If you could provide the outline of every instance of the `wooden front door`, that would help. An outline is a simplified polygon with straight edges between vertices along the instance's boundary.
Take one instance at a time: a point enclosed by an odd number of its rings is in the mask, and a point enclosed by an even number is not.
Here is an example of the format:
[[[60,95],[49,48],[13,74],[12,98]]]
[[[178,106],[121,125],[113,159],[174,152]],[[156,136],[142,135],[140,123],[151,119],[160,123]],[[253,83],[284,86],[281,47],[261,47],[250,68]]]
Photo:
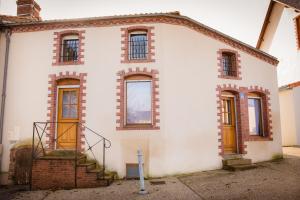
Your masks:
[[[236,136],[236,125],[235,106],[235,102],[234,97],[224,96],[222,98],[222,114],[223,134],[223,143],[224,153],[227,154],[237,153]]]
[[[75,123],[79,122],[78,110],[79,106],[79,88],[59,88],[58,97],[58,113],[57,136],[57,148],[60,149],[74,149],[75,147],[76,142],[77,124]]]

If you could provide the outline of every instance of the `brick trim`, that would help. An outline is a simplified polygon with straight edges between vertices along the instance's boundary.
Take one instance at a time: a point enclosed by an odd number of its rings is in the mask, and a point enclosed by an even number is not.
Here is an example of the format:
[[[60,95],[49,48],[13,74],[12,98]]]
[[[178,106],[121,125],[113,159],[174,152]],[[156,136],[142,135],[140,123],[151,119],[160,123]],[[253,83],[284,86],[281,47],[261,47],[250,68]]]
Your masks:
[[[53,55],[53,61],[52,65],[54,66],[67,65],[83,65],[84,63],[84,44],[85,35],[84,37],[85,31],[86,30],[67,30],[59,32],[54,32],[54,37],[53,48],[54,46]],[[64,62],[60,60],[61,50],[62,41],[63,37],[67,36],[68,35],[77,35],[79,40],[78,60],[79,61]]]
[[[128,71],[122,70],[117,73],[117,88],[116,86],[117,92],[116,91],[117,99],[117,105],[116,110],[117,108],[116,117],[116,130],[158,130],[160,129],[159,125],[160,121],[159,116],[160,118],[160,114],[158,110],[159,108],[159,96],[158,98],[159,93],[158,88],[159,90],[159,84],[158,71],[153,69],[149,70],[146,68],[141,69],[138,67],[134,69],[130,68],[129,67]],[[148,126],[127,126],[126,127],[124,117],[125,119],[125,86],[124,81],[125,83],[126,78],[135,75],[145,75],[151,77],[152,83],[152,125]]]
[[[136,24],[147,23],[162,23],[176,25],[184,26],[196,31],[209,37],[215,39],[232,47],[233,48],[238,49],[257,58],[262,60],[275,66],[277,66],[278,62],[276,58],[266,54],[254,48],[240,42],[216,31],[201,24],[189,18],[184,16],[168,14],[164,14],[156,15],[152,14],[151,16],[144,15],[134,16],[109,17],[96,19],[82,20],[63,21],[51,22],[45,23],[45,22],[22,25],[16,26],[12,28],[12,33],[23,32],[42,31],[47,30],[62,29],[71,28],[94,27],[105,27],[117,25],[117,26],[122,25]]]
[[[86,112],[86,81],[87,73],[81,73],[77,74],[76,72],[71,73],[68,71],[64,73],[60,72],[59,74],[51,74],[49,75],[48,88],[48,103],[47,122],[56,122],[57,120],[57,115],[56,111],[57,107],[57,83],[59,80],[66,79],[74,79],[79,80],[80,88],[79,95],[80,103],[78,112],[79,118],[79,122],[84,124],[86,121],[85,122]],[[56,127],[55,124],[51,123],[47,128],[48,132],[46,136],[47,139],[46,144],[49,144],[50,149],[54,149],[55,147],[54,139],[55,137],[55,131]],[[79,147],[82,151],[84,148],[84,143],[85,145],[84,136],[84,132],[85,128],[83,126],[79,131],[78,135],[80,139],[80,147]]]
[[[294,29],[296,41],[296,45],[297,49],[300,49],[300,37],[299,39],[300,35],[300,28],[298,24],[298,21],[300,24],[299,20],[300,22],[300,15],[299,15],[293,19],[294,21]]]
[[[153,58],[155,55],[154,49],[155,51],[154,42],[155,42],[154,37],[155,34],[153,33],[154,27],[152,26],[132,26],[125,28],[121,28],[121,63],[142,63],[155,62],[155,59]],[[129,36],[132,31],[144,31],[147,33],[148,47],[148,51],[147,58],[143,60],[131,60],[128,58],[129,50]]]
[[[217,63],[218,69],[218,78],[229,79],[242,80],[241,73],[241,58],[240,54],[236,51],[231,49],[219,49],[217,52],[217,57],[218,65]],[[236,76],[229,76],[224,74],[222,59],[222,54],[227,52],[233,54],[234,54],[235,59],[234,66],[236,72]]]
[[[249,126],[247,132],[248,134],[247,141],[271,141],[273,140],[272,123],[272,118],[270,98],[270,91],[267,89],[263,89],[262,87],[254,86],[250,86],[248,89],[248,93],[256,93],[260,95],[262,99],[263,108],[262,109],[263,118],[264,132],[265,136],[264,137],[260,136],[256,136],[250,135],[249,130]],[[247,107],[247,114],[248,112],[248,106]],[[248,101],[247,104],[248,105]]]
[[[239,87],[236,85],[226,84],[221,85],[217,85],[216,91],[217,103],[217,111],[218,133],[218,141],[219,155],[224,156],[223,135],[222,113],[221,96],[224,91],[230,92],[236,96],[237,129],[238,149],[239,153],[243,154],[247,154],[246,150],[247,146],[245,142],[250,141],[273,141],[272,134],[273,136],[272,129],[271,112],[270,105],[271,107],[270,100],[270,94],[269,90],[256,86],[250,86],[249,88],[245,87]],[[263,104],[263,112],[264,128],[266,136],[262,137],[263,136],[251,136],[249,132],[249,126],[248,105],[248,93],[257,93],[262,96]]]

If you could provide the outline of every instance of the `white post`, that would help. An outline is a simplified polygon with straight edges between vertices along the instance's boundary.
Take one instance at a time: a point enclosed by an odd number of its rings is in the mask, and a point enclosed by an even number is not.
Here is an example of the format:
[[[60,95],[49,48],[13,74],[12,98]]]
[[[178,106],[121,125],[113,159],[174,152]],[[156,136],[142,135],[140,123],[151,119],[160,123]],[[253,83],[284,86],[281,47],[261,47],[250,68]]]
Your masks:
[[[139,169],[140,185],[140,189],[139,194],[147,194],[146,190],[145,189],[144,179],[143,170],[143,157],[142,152],[139,148],[137,152],[138,159]]]

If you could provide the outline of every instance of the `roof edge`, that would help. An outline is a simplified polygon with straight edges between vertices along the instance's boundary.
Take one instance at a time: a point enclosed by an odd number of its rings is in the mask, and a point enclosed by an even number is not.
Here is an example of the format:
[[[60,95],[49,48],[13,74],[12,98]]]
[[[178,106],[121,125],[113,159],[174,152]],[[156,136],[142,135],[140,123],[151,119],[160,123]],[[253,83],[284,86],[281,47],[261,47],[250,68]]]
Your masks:
[[[137,23],[162,23],[179,25],[188,27],[189,28],[202,33],[203,34],[218,40],[231,46],[234,48],[239,49],[249,54],[267,62],[277,67],[278,62],[277,58],[258,49],[254,47],[225,34],[207,26],[201,23],[186,16],[180,15],[180,13],[176,11],[177,12],[157,13],[152,13],[129,15],[110,16],[102,17],[83,18],[71,19],[53,20],[49,20],[29,22],[9,24],[10,28],[11,26],[14,32],[26,32],[48,30],[52,30],[64,28],[96,27],[102,26],[123,25],[127,25]]]
[[[295,81],[297,82],[293,82],[289,84],[281,86],[280,88],[279,86],[279,91],[282,91],[292,89],[296,87],[299,87],[300,85],[300,81]]]

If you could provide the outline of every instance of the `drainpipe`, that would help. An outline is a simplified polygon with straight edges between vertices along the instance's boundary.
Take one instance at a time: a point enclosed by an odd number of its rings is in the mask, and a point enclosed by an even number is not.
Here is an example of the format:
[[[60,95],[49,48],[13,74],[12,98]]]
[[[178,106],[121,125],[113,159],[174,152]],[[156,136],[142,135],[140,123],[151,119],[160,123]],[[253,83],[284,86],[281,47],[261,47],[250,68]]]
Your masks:
[[[2,99],[1,103],[0,120],[0,153],[0,173],[1,171],[2,157],[3,147],[2,143],[3,133],[4,117],[6,93],[7,78],[8,68],[8,64],[9,52],[10,40],[11,32],[8,28],[7,30],[6,28],[5,33],[6,42],[5,55],[4,70],[3,81],[2,96],[1,94]]]

